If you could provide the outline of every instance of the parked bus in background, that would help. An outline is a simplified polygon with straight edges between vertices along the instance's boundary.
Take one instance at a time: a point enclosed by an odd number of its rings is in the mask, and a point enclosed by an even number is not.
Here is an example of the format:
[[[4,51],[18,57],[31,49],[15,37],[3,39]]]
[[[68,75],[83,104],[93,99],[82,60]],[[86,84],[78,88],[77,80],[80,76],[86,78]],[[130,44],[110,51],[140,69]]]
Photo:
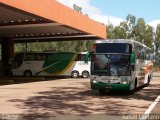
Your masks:
[[[87,52],[78,53],[72,52],[18,52],[20,53],[16,53],[13,61],[12,68],[12,72],[13,76],[28,76],[26,77],[35,76],[70,76],[74,78],[80,77],[87,78],[90,76],[90,59],[86,64],[85,60],[87,53]]]
[[[98,42],[93,45],[93,48],[91,56],[91,89],[95,90],[99,90],[100,93],[104,93],[107,90],[118,90],[116,91],[122,90],[133,91],[138,87],[144,85],[148,86],[152,77],[152,72],[153,64],[152,60],[153,54],[151,49],[143,44],[133,40],[120,39],[116,39],[114,40],[108,40],[96,41]]]

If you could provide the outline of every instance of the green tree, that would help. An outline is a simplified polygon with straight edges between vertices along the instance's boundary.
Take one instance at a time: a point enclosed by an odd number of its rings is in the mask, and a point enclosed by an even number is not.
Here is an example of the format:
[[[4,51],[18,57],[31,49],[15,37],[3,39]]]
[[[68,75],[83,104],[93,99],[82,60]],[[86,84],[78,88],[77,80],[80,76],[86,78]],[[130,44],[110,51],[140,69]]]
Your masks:
[[[111,24],[110,24],[107,26],[108,36],[107,38],[120,39],[128,39],[133,38],[134,34],[133,33],[136,20],[136,17],[132,15],[128,14],[126,18],[126,21],[121,22],[120,25],[115,27]]]
[[[134,28],[134,32],[135,40],[140,41],[138,42],[144,43],[144,39],[146,27],[146,24],[143,18],[138,18],[137,22]]]
[[[127,31],[128,27],[126,23],[127,22],[121,22],[119,26],[114,27],[113,30],[112,35],[109,36],[112,36],[113,39],[126,39],[127,37]]]
[[[124,21],[125,22],[121,22],[119,28],[119,32],[120,30],[119,34],[119,38],[122,39],[127,39],[128,33],[129,28],[126,22]]]
[[[136,17],[132,15],[128,14],[126,18],[127,26],[128,24],[127,37],[129,39],[134,38],[134,33],[133,33],[136,22]]]
[[[155,34],[153,30],[153,27],[149,26],[151,25],[146,25],[146,28],[144,38],[144,44],[153,49],[155,47],[153,46],[154,40],[154,36]]]
[[[75,4],[73,4],[73,9],[77,11],[78,12],[82,13],[82,7],[79,6]]]
[[[114,32],[114,28],[113,24],[109,23],[111,24],[108,24],[106,28],[107,36],[105,36],[109,39],[113,39],[114,38],[113,34],[114,36],[113,30]]]
[[[159,67],[160,67],[160,58],[159,60],[160,56],[160,51],[159,53],[160,49],[160,24],[158,24],[156,28],[155,39],[155,43],[154,41],[155,47],[155,65]]]
[[[159,49],[160,51],[160,24],[158,24],[156,28],[155,42],[155,45],[156,49],[155,49],[157,53]]]
[[[113,30],[113,36],[112,34],[113,38],[114,39],[119,39],[119,34],[120,34],[119,30],[119,26],[115,26]]]

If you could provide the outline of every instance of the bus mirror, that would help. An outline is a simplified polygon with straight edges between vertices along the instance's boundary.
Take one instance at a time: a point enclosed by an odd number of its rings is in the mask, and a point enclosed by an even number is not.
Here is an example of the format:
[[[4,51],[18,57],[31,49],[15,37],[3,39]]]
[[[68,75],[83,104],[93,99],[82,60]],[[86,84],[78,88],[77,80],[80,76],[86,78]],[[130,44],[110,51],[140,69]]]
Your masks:
[[[135,63],[135,54],[136,53],[132,52],[130,57],[130,61],[131,63]]]
[[[88,63],[89,58],[90,60],[91,52],[88,52],[85,56],[85,63]]]

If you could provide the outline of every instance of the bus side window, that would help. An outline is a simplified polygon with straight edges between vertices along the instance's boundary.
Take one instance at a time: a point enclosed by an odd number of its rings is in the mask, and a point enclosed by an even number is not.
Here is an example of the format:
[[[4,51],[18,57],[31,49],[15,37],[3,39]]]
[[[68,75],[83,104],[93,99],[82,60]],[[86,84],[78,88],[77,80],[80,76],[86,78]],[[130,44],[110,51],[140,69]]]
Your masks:
[[[85,61],[85,54],[81,54],[81,61]]]
[[[81,54],[78,54],[75,60],[76,61],[81,61]]]
[[[36,55],[35,56],[35,60],[38,61],[45,61],[47,57],[47,54],[38,54]]]
[[[41,56],[41,60],[44,61],[47,59],[47,55],[43,54]]]
[[[144,60],[145,58],[144,52],[140,52],[139,55],[141,60]]]
[[[150,60],[150,55],[148,50],[146,53],[146,60]]]
[[[35,59],[35,55],[31,54],[26,54],[25,57],[25,59],[23,60],[28,61],[34,61]]]
[[[37,61],[41,61],[41,55],[39,54],[38,53],[35,57],[36,62]]]
[[[86,59],[86,55],[88,54],[78,54],[76,59],[74,60],[77,61],[85,61]],[[88,60],[89,62],[91,58],[89,56]]]

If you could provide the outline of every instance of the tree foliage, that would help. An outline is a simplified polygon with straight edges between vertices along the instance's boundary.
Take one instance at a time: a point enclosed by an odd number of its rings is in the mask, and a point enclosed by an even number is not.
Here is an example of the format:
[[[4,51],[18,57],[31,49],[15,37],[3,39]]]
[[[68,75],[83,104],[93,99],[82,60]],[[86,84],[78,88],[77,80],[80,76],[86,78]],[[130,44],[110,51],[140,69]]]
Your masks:
[[[128,16],[127,14],[126,21],[121,22],[119,26],[115,26],[115,27],[111,24],[107,25],[108,31],[108,38],[111,39],[133,39],[145,44],[149,47],[152,47],[150,48],[154,49],[154,41],[155,35],[153,27],[150,26],[146,24],[144,19],[142,18],[140,18],[136,19],[136,17],[132,15],[129,14]],[[157,46],[158,48],[158,43]]]
[[[158,24],[156,29],[155,42],[156,51],[160,50],[160,24]]]
[[[88,40],[89,41],[85,40],[87,41],[58,41],[54,42],[56,41],[50,42],[43,42],[27,43],[19,43],[15,44],[15,52],[22,51],[55,51],[64,52],[62,51],[71,52],[78,52],[91,51],[91,46],[93,45],[94,41]]]
[[[82,7],[79,6],[75,4],[73,4],[73,9],[77,11],[78,12],[82,13]]]

